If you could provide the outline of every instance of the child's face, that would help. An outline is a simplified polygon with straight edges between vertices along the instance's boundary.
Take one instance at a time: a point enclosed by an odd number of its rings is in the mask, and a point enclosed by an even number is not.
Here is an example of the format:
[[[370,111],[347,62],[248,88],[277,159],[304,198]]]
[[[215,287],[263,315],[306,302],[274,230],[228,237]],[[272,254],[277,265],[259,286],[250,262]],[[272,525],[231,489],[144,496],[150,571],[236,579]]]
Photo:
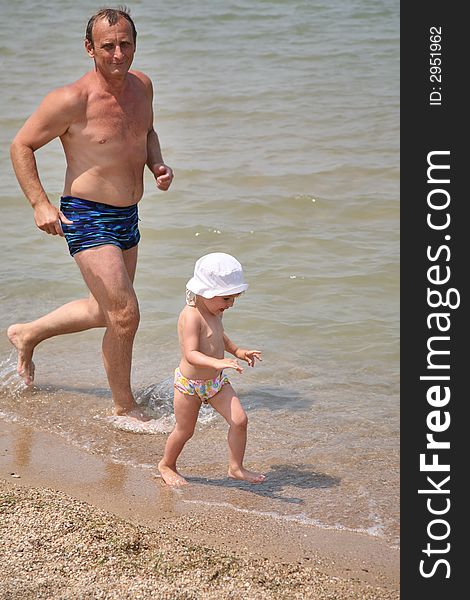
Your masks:
[[[204,299],[206,306],[211,313],[214,314],[222,315],[224,311],[233,306],[235,299],[241,294],[233,294],[235,295],[221,296],[217,296],[210,299]]]

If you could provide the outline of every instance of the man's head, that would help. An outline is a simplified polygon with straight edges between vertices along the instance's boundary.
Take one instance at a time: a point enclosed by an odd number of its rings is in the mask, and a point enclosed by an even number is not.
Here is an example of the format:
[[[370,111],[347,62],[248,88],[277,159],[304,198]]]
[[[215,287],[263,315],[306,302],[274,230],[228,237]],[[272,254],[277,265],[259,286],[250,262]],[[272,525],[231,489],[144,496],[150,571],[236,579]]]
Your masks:
[[[137,34],[135,25],[130,15],[129,10],[124,6],[116,9],[108,8],[101,9],[90,18],[87,25],[85,38],[93,49],[94,45],[93,34],[93,28],[97,20],[106,20],[109,26],[118,24],[119,19],[124,18],[129,22],[131,26],[134,45],[136,44],[136,40]]]
[[[94,61],[96,70],[106,77],[121,79],[125,77],[131,66],[135,51],[136,29],[127,9],[122,8],[116,9],[103,9],[96,13],[89,21],[86,32],[85,47],[88,54]]]

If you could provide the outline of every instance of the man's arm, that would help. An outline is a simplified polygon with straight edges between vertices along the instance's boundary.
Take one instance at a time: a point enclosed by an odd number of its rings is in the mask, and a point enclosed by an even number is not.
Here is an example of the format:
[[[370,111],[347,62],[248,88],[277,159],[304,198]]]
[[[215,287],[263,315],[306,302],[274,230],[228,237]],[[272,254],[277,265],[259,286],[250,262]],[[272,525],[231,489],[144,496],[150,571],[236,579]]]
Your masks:
[[[70,91],[65,88],[60,88],[49,93],[44,99],[38,108],[28,119],[15,137],[11,145],[10,151],[12,163],[17,179],[24,194],[33,208],[36,225],[43,231],[56,235],[63,235],[59,221],[70,222],[50,202],[40,180],[36,162],[34,152],[52,140],[64,134],[73,119],[76,103],[72,97]]]
[[[147,165],[155,177],[157,186],[160,190],[165,191],[169,188],[173,179],[173,172],[171,168],[164,164],[159,141],[157,134],[152,126],[147,135]]]
[[[149,128],[147,136],[147,166],[154,175],[157,187],[162,191],[166,191],[170,186],[174,176],[172,169],[164,163],[160,144],[158,136],[153,126],[153,121],[154,117],[153,110],[153,86],[151,81],[144,73],[137,71],[132,72],[141,80],[145,87],[149,98],[151,115],[149,124]]]

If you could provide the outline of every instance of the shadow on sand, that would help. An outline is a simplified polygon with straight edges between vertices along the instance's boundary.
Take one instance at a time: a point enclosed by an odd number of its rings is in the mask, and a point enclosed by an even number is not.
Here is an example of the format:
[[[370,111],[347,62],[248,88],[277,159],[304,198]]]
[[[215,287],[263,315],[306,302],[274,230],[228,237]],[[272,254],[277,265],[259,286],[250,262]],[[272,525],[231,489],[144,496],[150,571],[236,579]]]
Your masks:
[[[259,496],[282,501],[287,503],[296,504],[303,504],[304,500],[297,497],[284,495],[285,488],[316,489],[328,488],[339,485],[340,481],[339,478],[316,472],[306,465],[292,464],[294,465],[283,464],[279,465],[273,465],[270,470],[266,473],[266,478],[262,484],[251,484],[247,482],[235,480],[227,478],[218,479],[197,477],[186,477],[189,483],[215,486],[227,488],[233,488],[255,494]]]

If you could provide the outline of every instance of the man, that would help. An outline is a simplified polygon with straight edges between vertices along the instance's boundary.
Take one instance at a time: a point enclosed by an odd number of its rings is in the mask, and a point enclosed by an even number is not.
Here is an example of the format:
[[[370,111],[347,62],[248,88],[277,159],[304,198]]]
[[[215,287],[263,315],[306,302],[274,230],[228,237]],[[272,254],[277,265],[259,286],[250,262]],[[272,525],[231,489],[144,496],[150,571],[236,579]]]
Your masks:
[[[102,9],[91,18],[86,29],[85,49],[94,62],[94,69],[75,82],[50,92],[16,135],[11,146],[12,163],[21,188],[32,206],[36,225],[46,233],[66,237],[70,253],[74,258],[90,291],[89,297],[71,302],[30,323],[19,323],[9,327],[7,335],[18,352],[18,372],[29,386],[34,378],[33,350],[40,342],[57,335],[82,331],[96,327],[105,327],[102,349],[103,360],[112,394],[116,414],[145,419],[132,394],[130,379],[133,342],[139,323],[139,308],[133,285],[139,239],[137,205],[143,194],[143,172],[146,164],[155,176],[157,189],[166,191],[172,182],[173,172],[163,161],[158,137],[153,128],[152,83],[144,73],[130,70],[136,47],[136,29],[127,10]],[[66,158],[66,175],[60,210],[49,201],[38,174],[34,152],[58,136],[61,140]]]

